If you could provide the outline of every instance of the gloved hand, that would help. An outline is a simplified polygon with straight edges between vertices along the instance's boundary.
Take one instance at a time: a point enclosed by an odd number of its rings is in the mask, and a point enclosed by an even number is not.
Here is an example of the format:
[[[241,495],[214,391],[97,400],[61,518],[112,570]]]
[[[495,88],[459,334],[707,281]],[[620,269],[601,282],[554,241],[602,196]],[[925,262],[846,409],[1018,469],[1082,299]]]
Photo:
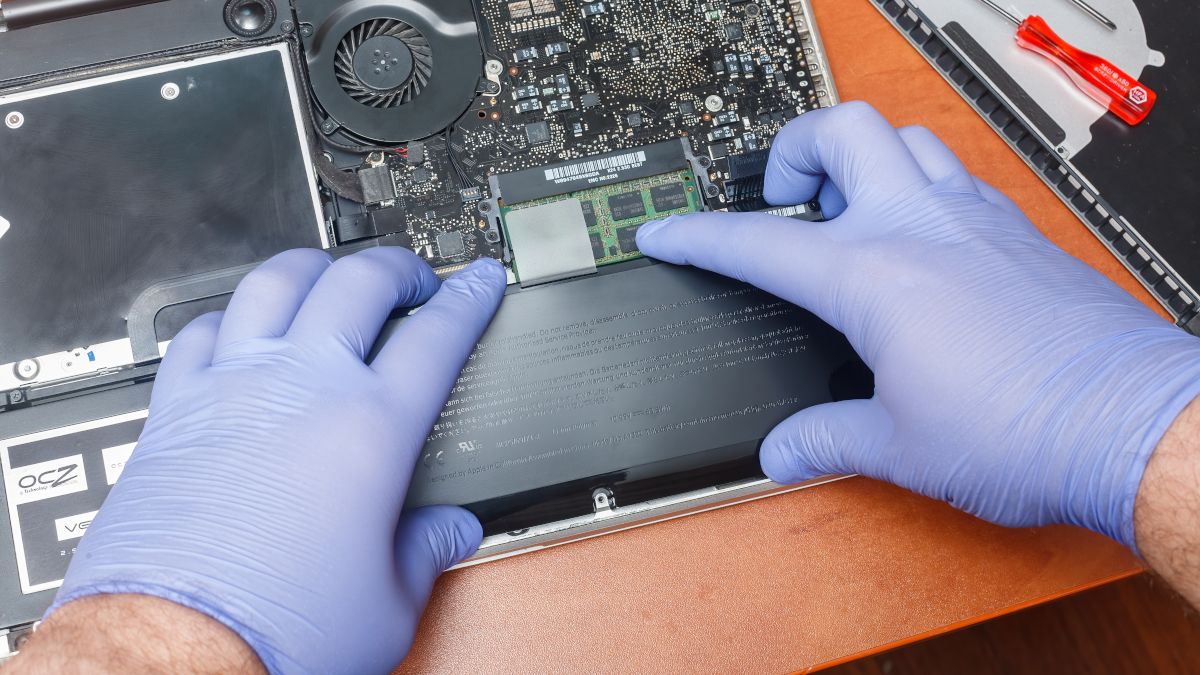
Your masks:
[[[437,575],[476,550],[483,532],[472,514],[457,507],[430,507],[400,515],[416,458],[469,354],[497,308],[505,288],[505,273],[496,261],[478,261],[443,284],[412,252],[391,247],[367,250],[332,263],[325,252],[295,249],[266,261],[241,282],[226,311],[197,318],[171,343],[154,387],[148,420],[131,460],[81,542],[50,613],[72,600],[100,593],[152,594],[208,614],[234,630],[254,649],[270,672],[387,672],[405,656]],[[364,363],[390,311],[423,304],[422,309],[403,323],[370,363]]]
[[[774,430],[761,447],[763,471],[778,482],[792,482],[831,473],[858,473],[896,483],[997,523],[1013,526],[1071,522],[1134,545],[1132,513],[1139,482],[1150,454],[1172,421],[1200,392],[1200,340],[1165,322],[1118,287],[1044,238],[1011,201],[970,175],[952,152],[925,128],[894,129],[867,104],[853,103],[800,116],[777,137],[766,175],[766,199],[776,205],[805,203],[820,192],[833,210],[830,222],[812,224],[760,214],[697,214],[642,226],[637,241],[643,253],[672,263],[690,264],[741,279],[814,312],[844,333],[877,376],[873,400],[838,402],[801,411]]]

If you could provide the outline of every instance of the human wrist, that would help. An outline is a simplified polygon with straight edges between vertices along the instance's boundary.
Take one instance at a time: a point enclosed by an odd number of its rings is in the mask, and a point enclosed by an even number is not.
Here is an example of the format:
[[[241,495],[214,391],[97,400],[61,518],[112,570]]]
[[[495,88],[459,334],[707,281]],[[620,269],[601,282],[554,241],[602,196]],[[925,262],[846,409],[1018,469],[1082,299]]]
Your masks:
[[[1138,490],[1134,517],[1139,552],[1151,567],[1196,607],[1200,607],[1200,525],[1200,451],[1200,398],[1196,398],[1174,421],[1156,448],[1148,464]]]
[[[217,621],[201,613],[161,598],[145,595],[122,594],[89,596],[64,604],[46,618],[22,648],[21,652],[4,671],[5,675],[48,672],[113,673],[137,672],[266,673],[254,651],[235,633]]]
[[[1043,437],[1060,440],[1057,450],[1068,453],[1070,460],[1060,498],[1061,521],[1105,534],[1136,551],[1133,518],[1138,489],[1152,454],[1174,421],[1200,393],[1200,340],[1168,325],[1122,333],[1094,349],[1092,355],[1071,367],[1074,386],[1065,387],[1059,406],[1061,414],[1055,423],[1061,429],[1075,429],[1069,440],[1060,433],[1048,431]]]

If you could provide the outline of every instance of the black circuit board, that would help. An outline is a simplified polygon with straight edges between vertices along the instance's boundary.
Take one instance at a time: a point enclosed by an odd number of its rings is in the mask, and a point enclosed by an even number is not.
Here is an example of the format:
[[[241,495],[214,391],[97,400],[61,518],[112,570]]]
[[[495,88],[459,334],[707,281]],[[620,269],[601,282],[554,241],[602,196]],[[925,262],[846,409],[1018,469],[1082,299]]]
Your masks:
[[[396,234],[435,267],[449,271],[482,255],[505,260],[503,242],[492,233],[475,205],[488,197],[488,177],[673,139],[686,138],[697,155],[712,158],[710,178],[720,192],[705,196],[708,208],[761,209],[761,173],[772,140],[786,122],[821,105],[821,81],[810,76],[810,51],[800,37],[790,0],[595,0],[479,0],[481,38],[494,91],[479,95],[468,111],[442,135],[369,157],[362,169],[389,176],[392,184],[366,200],[375,220],[371,234]]]
[[[487,224],[476,207],[487,192],[461,172],[450,150],[447,136],[440,136],[387,151],[371,153],[358,172],[369,208],[370,235],[390,235],[394,242],[410,248],[441,272],[450,273],[480,257],[504,258],[501,240],[488,233]]]

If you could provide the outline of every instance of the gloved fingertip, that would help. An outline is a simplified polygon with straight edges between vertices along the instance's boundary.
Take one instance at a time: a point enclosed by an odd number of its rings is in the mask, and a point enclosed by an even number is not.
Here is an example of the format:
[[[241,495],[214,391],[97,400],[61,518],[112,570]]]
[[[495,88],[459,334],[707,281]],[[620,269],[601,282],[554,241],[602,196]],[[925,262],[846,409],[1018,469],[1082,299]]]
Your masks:
[[[482,257],[475,260],[458,273],[461,274],[494,275],[503,275],[504,271],[504,267],[500,261],[491,257]]]
[[[483,533],[482,525],[476,517],[467,510],[459,508],[454,523],[456,534],[456,542],[455,551],[446,559],[450,562],[445,566],[448,568],[458,564],[475,553],[482,543]]]
[[[760,449],[760,465],[765,475],[773,481],[780,484],[795,484],[818,476],[822,473],[815,470],[800,459],[801,455],[791,442],[786,440],[774,440],[769,436]]]
[[[819,202],[824,216],[826,220],[831,220],[839,216],[847,210],[848,206],[845,198],[833,183],[832,181],[826,180],[819,191]]]
[[[416,553],[430,562],[435,573],[440,573],[466,559],[478,549],[483,537],[482,526],[472,513],[460,507],[447,505],[424,507],[406,514],[399,543],[403,553]]]
[[[665,219],[647,222],[638,229],[636,237],[639,248],[645,243],[651,243],[656,234],[677,220],[679,216],[670,216]]]
[[[485,257],[476,260],[455,274],[451,279],[461,279],[464,283],[475,284],[482,284],[490,286],[503,288],[507,283],[507,273],[505,268],[497,259]]]
[[[477,518],[470,512],[462,508],[453,506],[436,506],[423,509],[423,515],[429,517],[425,525],[428,529],[431,552],[437,569],[439,573],[448,569],[461,562],[476,552],[482,540],[483,534],[482,527]]]

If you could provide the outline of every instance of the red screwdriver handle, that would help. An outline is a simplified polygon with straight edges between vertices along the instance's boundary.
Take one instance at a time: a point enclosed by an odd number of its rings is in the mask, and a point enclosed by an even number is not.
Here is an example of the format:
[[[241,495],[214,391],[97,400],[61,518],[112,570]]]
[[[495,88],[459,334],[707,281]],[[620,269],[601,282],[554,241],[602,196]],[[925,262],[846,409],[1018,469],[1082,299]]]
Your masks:
[[[1156,93],[1113,64],[1099,57],[1075,48],[1057,35],[1040,16],[1029,16],[1018,27],[1016,39],[1021,47],[1043,55],[1058,65],[1075,83],[1083,91],[1128,124],[1137,125],[1145,119],[1155,104],[1157,97]]]

